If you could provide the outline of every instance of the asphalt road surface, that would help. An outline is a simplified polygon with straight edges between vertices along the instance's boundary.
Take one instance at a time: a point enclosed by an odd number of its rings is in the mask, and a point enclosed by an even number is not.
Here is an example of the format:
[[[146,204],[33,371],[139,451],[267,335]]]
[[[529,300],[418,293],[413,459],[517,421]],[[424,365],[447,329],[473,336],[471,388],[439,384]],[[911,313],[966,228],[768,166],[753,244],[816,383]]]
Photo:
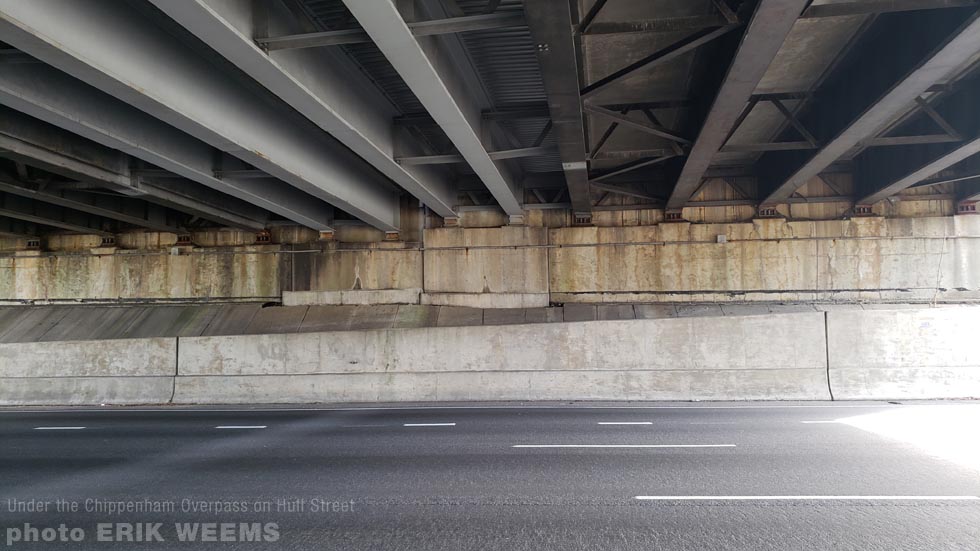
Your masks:
[[[0,410],[0,549],[466,549],[819,550],[980,549],[980,405],[958,404],[652,404],[621,406],[515,406],[324,408],[227,407]]]

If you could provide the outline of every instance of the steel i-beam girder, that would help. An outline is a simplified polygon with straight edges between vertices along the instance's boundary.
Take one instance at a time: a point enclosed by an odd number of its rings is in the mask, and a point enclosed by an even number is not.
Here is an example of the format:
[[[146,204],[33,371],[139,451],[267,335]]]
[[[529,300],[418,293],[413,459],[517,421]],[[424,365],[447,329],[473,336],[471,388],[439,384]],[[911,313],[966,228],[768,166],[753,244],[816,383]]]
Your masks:
[[[110,96],[54,68],[41,64],[0,64],[0,103],[107,147],[118,150],[213,189],[278,214],[289,220],[316,230],[331,230],[332,212],[329,206],[314,200],[308,195],[274,178],[248,179],[219,178],[214,175],[214,148],[137,109]],[[189,189],[179,194],[192,199],[194,192]],[[176,200],[172,189],[167,189],[169,197]]]
[[[569,2],[550,2],[546,0],[527,0],[524,6],[528,27],[534,41],[538,45],[537,52],[552,122],[552,131],[557,138],[558,147],[572,208],[577,219],[590,218],[592,209],[588,171],[588,149],[586,145],[582,106],[580,96],[581,82],[579,78],[575,39],[572,30],[572,18]]]
[[[733,60],[681,171],[667,204],[667,209],[680,209],[689,201],[700,184],[714,157],[718,153],[733,130],[757,86],[788,35],[806,4],[806,0],[761,0],[758,5],[743,35]]]
[[[432,117],[444,131],[457,150],[481,179],[506,214],[518,217],[522,216],[521,194],[509,170],[491,158],[483,138],[481,111],[461,90],[465,89],[443,52],[439,51],[438,44],[430,41],[436,37],[416,37],[406,23],[394,3],[389,0],[344,0],[345,4]]]
[[[299,117],[283,116],[289,111],[278,107],[222,71],[193,48],[180,41],[130,3],[110,2],[80,3],[52,0],[0,0],[0,32],[8,43],[136,107],[173,126],[375,226],[386,231],[398,231],[400,207],[398,194],[377,171],[311,123],[304,125]]]
[[[295,19],[281,3],[270,3],[259,10],[254,2],[221,2],[214,0],[151,0],[153,4],[298,111],[352,150],[439,215],[445,217],[455,217],[456,192],[448,174],[422,166],[406,166],[394,161],[395,152],[404,155],[418,148],[403,132],[393,132],[391,121],[395,114],[391,105],[368,79],[342,52],[335,50],[284,50],[264,51],[261,46],[270,46],[258,33],[286,34],[297,30]],[[478,17],[484,19],[500,20],[498,16]]]
[[[134,175],[131,168],[136,163],[130,156],[6,107],[0,106],[0,156],[42,169],[66,178],[117,192],[122,195],[137,198],[227,226],[251,230],[262,230],[269,216],[264,210],[237,199],[186,180],[176,181],[169,178],[165,188],[148,182]]]

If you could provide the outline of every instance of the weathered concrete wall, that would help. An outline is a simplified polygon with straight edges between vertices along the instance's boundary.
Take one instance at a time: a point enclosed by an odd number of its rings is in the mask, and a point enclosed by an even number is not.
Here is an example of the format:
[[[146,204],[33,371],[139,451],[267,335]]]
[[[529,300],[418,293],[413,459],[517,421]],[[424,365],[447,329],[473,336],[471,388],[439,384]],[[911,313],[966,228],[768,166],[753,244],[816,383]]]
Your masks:
[[[331,243],[321,252],[284,254],[281,269],[284,290],[300,292],[307,291],[385,290],[400,289],[419,289],[423,286],[422,269],[422,253],[416,244],[412,246],[402,242],[364,244],[352,249],[350,245]]]
[[[92,253],[45,254],[27,251],[0,258],[0,300],[52,300],[93,299],[97,300],[140,299],[231,299],[274,300],[280,296],[277,246],[249,246],[230,249],[183,250],[178,256],[165,251],[97,249]]]
[[[709,224],[667,223],[623,227],[557,227],[437,228],[424,230],[424,242],[327,242],[187,248],[172,256],[165,234],[130,235],[121,241],[141,249],[101,248],[55,252],[22,251],[0,255],[0,301],[91,300],[221,300],[273,301],[288,293],[307,293],[284,297],[291,304],[360,304],[371,301],[485,308],[534,308],[559,303],[733,302],[754,301],[980,301],[980,215],[925,218],[857,218],[849,220],[797,221],[762,219],[744,223]],[[216,243],[240,242],[251,234],[219,232],[198,238]],[[279,237],[310,238],[306,233],[278,231]],[[84,240],[78,235],[59,246],[80,247]],[[352,225],[350,235],[368,230]]]
[[[836,399],[980,398],[980,348],[976,345],[980,324],[980,307],[961,307],[867,311],[832,310],[828,314],[828,350],[830,366],[830,381]]]
[[[548,277],[547,229],[537,227],[512,226],[499,228],[448,228],[432,229],[424,231],[424,292],[422,299],[425,304],[477,307],[520,308],[548,306],[549,300]]]
[[[464,327],[334,333],[189,338],[181,339],[175,403],[222,401],[241,403],[274,402],[453,400],[562,400],[566,399],[663,400],[828,399],[823,314],[816,313],[715,318],[618,321],[488,327]]]
[[[177,365],[177,339],[153,338],[147,339],[37,343],[0,344],[0,405],[31,405],[54,404],[76,405],[91,404],[130,404],[165,403],[171,400]]]
[[[695,224],[681,223],[623,228],[563,228],[551,230],[550,260],[550,286],[552,302],[700,302],[760,300],[955,300],[980,298],[980,217],[957,217],[912,219],[857,218],[847,221],[787,222],[783,220],[758,220],[744,224]]]

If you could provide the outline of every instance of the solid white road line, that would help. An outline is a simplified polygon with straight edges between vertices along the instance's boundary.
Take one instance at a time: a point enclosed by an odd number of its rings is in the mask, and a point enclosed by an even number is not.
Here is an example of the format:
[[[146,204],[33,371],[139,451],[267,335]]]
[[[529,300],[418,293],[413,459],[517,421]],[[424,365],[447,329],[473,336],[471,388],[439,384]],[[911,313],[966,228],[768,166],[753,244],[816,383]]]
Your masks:
[[[446,426],[455,426],[457,423],[406,423],[402,425],[405,427],[425,427]]]
[[[652,422],[598,422],[597,425],[652,425]]]
[[[980,496],[970,496],[966,495],[956,496],[845,496],[823,495],[782,495],[778,496],[635,496],[636,500],[673,501],[768,501],[774,500],[823,501],[849,501],[853,500],[876,501],[971,501],[980,500]]]
[[[87,427],[81,426],[52,426],[50,427],[35,427],[34,431],[35,430],[82,430]]]
[[[261,426],[255,425],[253,426],[216,426],[215,429],[264,429],[268,427],[263,425]]]
[[[530,444],[528,445],[513,445],[512,448],[735,448],[736,444],[646,444],[642,445],[638,444],[603,444],[599,445],[579,444]]]

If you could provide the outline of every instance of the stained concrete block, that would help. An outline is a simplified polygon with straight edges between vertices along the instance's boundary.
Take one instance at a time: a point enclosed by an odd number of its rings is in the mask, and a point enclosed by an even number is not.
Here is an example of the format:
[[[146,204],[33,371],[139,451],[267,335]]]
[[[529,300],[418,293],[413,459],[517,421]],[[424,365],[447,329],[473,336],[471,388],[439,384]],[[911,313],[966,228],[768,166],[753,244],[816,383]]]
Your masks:
[[[348,331],[331,333],[248,335],[229,337],[206,337],[182,339],[179,354],[180,376],[223,376],[296,375],[326,373],[384,372],[389,361],[387,348],[390,331]]]
[[[929,306],[928,305],[916,304],[894,303],[870,303],[862,305],[862,309],[867,310],[919,310]]]
[[[506,325],[521,324],[525,323],[525,309],[521,308],[510,308],[508,309],[488,309],[484,310],[484,325]]]
[[[678,317],[675,305],[669,304],[635,304],[634,309],[636,319],[661,319]]]
[[[437,326],[466,326],[483,325],[483,320],[484,310],[477,308],[456,307],[448,306],[440,306],[437,321]]]
[[[107,339],[118,339],[126,337],[129,329],[137,319],[145,313],[145,307],[110,307],[76,306],[66,316],[42,336],[38,341],[61,341]]]
[[[4,360],[0,365],[0,377],[70,377],[93,376],[173,376],[176,368],[176,340],[168,338],[132,339],[59,342],[55,344],[46,342],[32,343],[10,343],[0,344],[0,355]]]
[[[864,310],[858,311],[836,310],[827,313],[829,366],[830,379],[835,399],[901,399],[980,398],[980,350],[976,345],[977,329],[980,325],[980,307],[941,307],[912,310]]]
[[[422,291],[419,287],[412,289],[355,290],[311,291],[283,291],[283,306],[311,305],[352,305],[419,304],[419,298]]]
[[[422,289],[416,288],[414,289],[359,290],[353,290],[341,291],[341,299],[343,304],[360,305],[419,305]]]
[[[330,304],[342,304],[340,291],[321,291],[307,290],[305,291],[282,291],[282,302],[283,306],[321,305]]]
[[[199,336],[211,322],[218,313],[218,307],[211,305],[189,305],[187,306],[157,306],[144,308],[142,313],[127,330],[124,337],[128,338],[170,337]]]
[[[407,328],[432,327],[437,325],[439,310],[437,306],[419,305],[414,306],[408,305],[400,305],[392,325],[393,328]]]
[[[289,333],[298,331],[310,307],[305,306],[281,307],[269,307],[260,309],[251,320],[244,332],[250,334]]]
[[[323,305],[319,306],[310,306],[301,326],[300,331],[304,332],[323,331],[343,331],[349,329],[355,310],[360,307],[353,306],[337,305]]]
[[[58,405],[163,403],[170,401],[177,362],[176,339],[158,338],[47,343],[16,343],[0,344],[0,397],[0,405]]]
[[[611,305],[601,304],[597,306],[597,320],[626,320],[635,318],[634,306],[630,304],[613,304]]]
[[[714,316],[723,316],[724,312],[721,307],[721,305],[715,304],[683,304],[676,307],[678,317],[691,317]]]
[[[826,304],[815,304],[814,306],[816,310],[824,312],[845,311],[860,311],[864,310],[863,304],[848,303],[850,304],[841,304],[830,303]]]
[[[424,233],[424,288],[427,293],[470,294],[545,294],[549,293],[548,270],[548,249],[543,247],[548,241],[548,229],[523,226],[509,226],[498,228],[448,228],[426,229]],[[432,304],[478,307],[524,307],[545,306],[548,304],[489,304],[437,303]]]
[[[550,295],[546,293],[445,293],[425,292],[420,297],[421,304],[429,305],[450,306],[490,309],[501,308],[530,308],[547,307],[550,303]]]
[[[729,316],[752,315],[762,315],[770,313],[770,309],[768,305],[764,304],[722,304],[720,307],[723,315]]]
[[[422,252],[417,249],[405,248],[405,243],[363,243],[345,245],[360,248],[340,249],[331,249],[322,253],[309,255],[304,271],[309,274],[311,290],[336,291],[355,289],[371,290],[376,289],[418,289],[423,286],[422,275]],[[362,228],[370,233],[368,239],[380,239],[380,232],[372,228]],[[338,234],[338,241],[344,241],[345,236]],[[383,248],[387,246],[398,248]]]
[[[254,316],[262,309],[260,304],[227,304],[216,306],[217,311],[212,320],[202,332],[201,336],[222,335],[235,335],[244,333]]]
[[[563,322],[563,307],[549,307],[547,308],[530,308],[525,310],[525,319],[526,323],[546,323]]]
[[[0,339],[2,339],[4,334],[20,323],[22,317],[26,317],[33,308],[29,306],[14,306],[10,307],[0,307]]]
[[[597,311],[595,305],[589,304],[565,303],[563,309],[564,322],[593,321],[597,319]]]
[[[817,311],[816,307],[811,304],[781,304],[778,303],[774,304],[768,304],[770,312],[775,314],[784,313],[811,312]]]
[[[386,305],[358,306],[354,307],[349,327],[350,330],[386,329],[392,327],[397,319],[398,309],[398,305],[392,304],[384,304]]]
[[[36,342],[46,333],[66,316],[73,308],[64,306],[48,307],[32,307],[26,314],[19,317],[16,324],[0,335],[0,342]]]
[[[141,376],[126,376],[124,377],[60,377],[54,378],[0,379],[0,406],[80,405],[120,405],[165,404],[170,402],[174,389],[174,376],[145,377]]]

